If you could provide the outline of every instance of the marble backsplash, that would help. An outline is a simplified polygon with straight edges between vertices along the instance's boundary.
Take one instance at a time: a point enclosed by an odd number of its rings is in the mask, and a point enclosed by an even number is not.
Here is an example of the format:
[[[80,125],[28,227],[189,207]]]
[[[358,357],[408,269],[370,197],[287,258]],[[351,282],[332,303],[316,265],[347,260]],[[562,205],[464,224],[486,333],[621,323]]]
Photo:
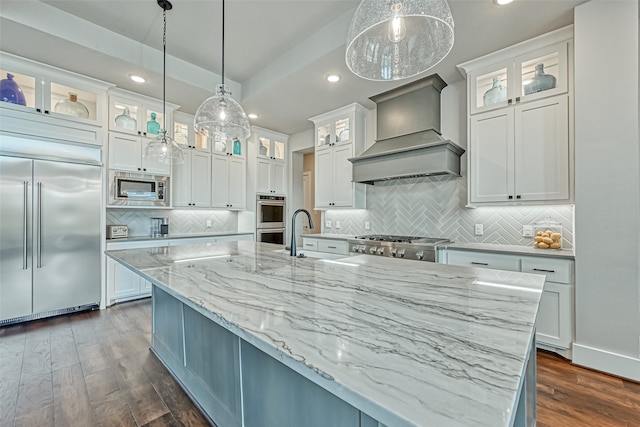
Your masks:
[[[211,210],[147,209],[106,209],[106,221],[107,225],[117,224],[128,225],[130,236],[146,236],[151,234],[151,217],[169,217],[169,232],[176,234],[211,233],[218,232],[238,232],[238,216],[236,212]],[[211,227],[207,227],[207,221],[211,221]]]
[[[353,234],[387,234],[444,237],[457,242],[470,242],[521,245],[531,246],[533,239],[522,237],[522,227],[544,220],[547,216],[563,225],[563,248],[573,248],[574,240],[574,207],[570,205],[544,205],[466,208],[466,179],[457,177],[443,176],[406,179],[379,182],[372,186],[367,186],[367,210],[331,210],[324,212],[322,233]],[[474,224],[482,224],[484,229],[483,236],[475,236],[474,231]],[[331,220],[332,228],[325,227],[325,220]],[[370,222],[370,230],[365,229],[366,221]],[[336,228],[336,221],[340,221],[340,229]]]

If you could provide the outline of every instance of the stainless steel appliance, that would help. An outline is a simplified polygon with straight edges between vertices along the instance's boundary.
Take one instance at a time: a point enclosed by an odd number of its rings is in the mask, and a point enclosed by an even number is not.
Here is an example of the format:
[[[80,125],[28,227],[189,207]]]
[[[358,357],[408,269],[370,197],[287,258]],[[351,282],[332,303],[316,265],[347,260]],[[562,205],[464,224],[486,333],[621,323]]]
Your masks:
[[[166,176],[160,176],[139,174],[127,172],[113,171],[109,171],[109,199],[108,204],[111,206],[148,206],[163,207],[170,206],[170,191],[169,184],[170,178]]]
[[[98,307],[101,295],[101,226],[102,170],[99,164],[84,164],[0,155],[0,324],[7,324],[79,310]],[[25,140],[25,146],[30,142]]]
[[[286,198],[283,196],[257,195],[256,210],[257,222],[256,229],[264,229],[273,228],[280,229],[286,227]]]
[[[167,237],[169,230],[169,217],[151,217],[151,237]]]
[[[109,239],[128,238],[128,225],[107,225],[106,234],[106,238]]]
[[[418,237],[412,236],[378,235],[369,235],[357,236],[353,239],[349,239],[350,252],[358,254],[366,254],[415,260],[435,262],[435,250],[437,245],[450,242],[450,239],[440,238]]]
[[[261,195],[256,195],[256,240],[259,242],[272,243],[281,245],[285,245],[286,237],[286,198],[283,196]]]

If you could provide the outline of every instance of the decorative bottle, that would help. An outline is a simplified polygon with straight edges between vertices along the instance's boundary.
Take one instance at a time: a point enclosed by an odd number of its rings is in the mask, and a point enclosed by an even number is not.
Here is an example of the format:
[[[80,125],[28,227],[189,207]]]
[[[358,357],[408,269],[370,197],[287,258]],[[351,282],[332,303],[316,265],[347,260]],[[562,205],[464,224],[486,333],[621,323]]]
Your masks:
[[[82,118],[89,118],[89,112],[86,106],[77,100],[77,94],[70,92],[68,92],[69,98],[64,100],[59,101],[54,107],[54,111],[62,114],[69,115]]]
[[[233,154],[237,155],[241,155],[241,143],[237,138],[233,140]]]
[[[147,122],[147,133],[150,134],[158,135],[160,130],[160,125],[156,120],[157,116],[155,112],[150,113],[151,118],[152,119]]]
[[[129,108],[125,108],[122,114],[115,117],[115,123],[117,127],[118,127],[135,131],[137,128],[137,122],[135,118],[131,117]]]
[[[493,81],[492,88],[485,92],[483,96],[483,105],[486,106],[506,101],[507,97],[507,88],[501,85],[501,76],[494,76]]]
[[[525,85],[524,88],[525,95],[529,95],[535,93],[547,90],[552,89],[556,87],[556,77],[552,75],[544,73],[544,63],[540,63],[535,66],[535,75],[531,82]]]
[[[7,73],[7,78],[0,81],[0,101],[12,103],[25,106],[26,102],[24,94],[22,90],[18,84],[13,79],[14,75]]]

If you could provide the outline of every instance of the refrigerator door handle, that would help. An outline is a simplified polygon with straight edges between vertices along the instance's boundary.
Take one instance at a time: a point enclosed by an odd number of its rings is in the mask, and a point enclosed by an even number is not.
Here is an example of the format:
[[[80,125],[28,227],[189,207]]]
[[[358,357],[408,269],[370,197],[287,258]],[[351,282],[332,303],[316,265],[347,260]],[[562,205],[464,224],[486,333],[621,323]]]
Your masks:
[[[37,212],[38,219],[37,224],[36,240],[37,250],[36,252],[37,256],[37,261],[36,268],[42,268],[41,257],[41,253],[42,221],[42,208],[41,204],[42,200],[42,183],[38,181],[37,186],[37,205],[38,203]]]
[[[28,228],[28,187],[29,181],[23,181],[23,235],[23,269],[28,269],[27,259],[28,257]]]

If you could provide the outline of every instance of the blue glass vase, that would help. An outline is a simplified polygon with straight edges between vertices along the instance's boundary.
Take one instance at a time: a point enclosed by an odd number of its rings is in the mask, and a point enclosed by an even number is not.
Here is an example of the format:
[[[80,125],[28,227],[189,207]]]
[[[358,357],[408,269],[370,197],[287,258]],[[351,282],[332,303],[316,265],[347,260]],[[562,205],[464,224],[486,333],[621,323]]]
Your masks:
[[[8,72],[7,78],[0,81],[0,101],[12,103],[25,106],[26,102],[24,94],[22,90],[18,84],[13,79],[14,76]]]
[[[507,88],[501,85],[501,76],[494,76],[493,79],[492,86],[483,96],[483,106],[486,106],[503,102],[507,101]]]
[[[157,116],[155,112],[150,113],[151,118],[152,119],[147,122],[147,133],[150,134],[158,135],[160,131],[160,125],[156,120]]]
[[[525,95],[528,95],[539,92],[555,88],[556,86],[556,77],[549,74],[545,74],[544,69],[544,63],[540,63],[535,66],[535,75],[531,82],[524,86]]]
[[[236,138],[233,142],[233,154],[237,155],[241,155],[241,142],[237,139]]]

